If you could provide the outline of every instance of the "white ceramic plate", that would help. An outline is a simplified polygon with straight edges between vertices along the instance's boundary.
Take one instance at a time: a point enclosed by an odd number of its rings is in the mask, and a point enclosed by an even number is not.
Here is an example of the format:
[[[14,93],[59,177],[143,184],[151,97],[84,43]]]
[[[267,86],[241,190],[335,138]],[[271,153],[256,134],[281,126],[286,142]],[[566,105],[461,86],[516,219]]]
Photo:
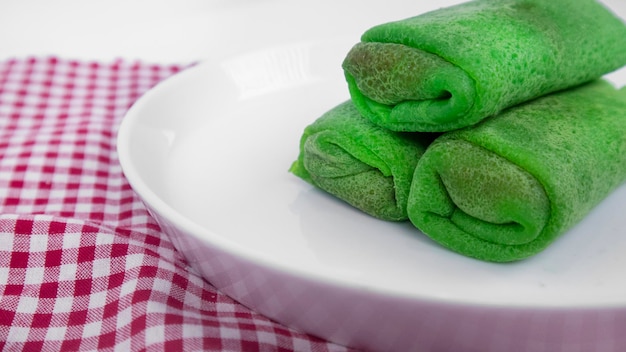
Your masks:
[[[372,349],[477,346],[482,351],[499,350],[512,346],[530,346],[540,351],[562,346],[611,348],[625,342],[622,332],[626,322],[626,223],[623,213],[626,203],[626,186],[618,189],[577,226],[542,253],[526,261],[508,264],[486,263],[460,256],[436,245],[408,223],[388,223],[368,217],[307,184],[286,171],[298,154],[298,142],[304,127],[348,96],[340,65],[344,55],[357,38],[349,35],[337,39],[315,38],[265,48],[192,67],[157,86],[131,108],[120,127],[118,148],[122,167],[131,184],[192,266],[219,288],[254,309],[281,322],[342,344]],[[619,85],[626,83],[622,70],[610,78]]]

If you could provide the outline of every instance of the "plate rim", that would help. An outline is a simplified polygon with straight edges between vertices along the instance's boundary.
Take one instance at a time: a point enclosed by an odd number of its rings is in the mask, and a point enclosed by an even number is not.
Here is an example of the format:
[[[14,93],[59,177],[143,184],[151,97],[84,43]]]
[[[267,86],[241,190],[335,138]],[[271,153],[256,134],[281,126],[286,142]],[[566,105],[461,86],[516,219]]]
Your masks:
[[[474,300],[460,301],[456,298],[416,293],[402,292],[372,285],[357,285],[350,281],[343,281],[339,278],[305,270],[298,267],[293,267],[259,254],[258,252],[234,242],[204,227],[185,216],[168,204],[153,190],[145,183],[132,161],[130,142],[134,129],[138,124],[143,107],[150,103],[153,96],[167,90],[176,82],[186,80],[188,76],[193,76],[213,65],[219,64],[224,58],[220,60],[203,60],[163,80],[147,91],[132,104],[123,117],[118,127],[116,141],[116,149],[120,165],[125,178],[149,211],[155,211],[168,222],[172,223],[197,240],[206,242],[229,255],[244,259],[253,263],[290,276],[294,276],[317,283],[334,286],[342,289],[365,290],[389,297],[413,300],[420,302],[468,307],[503,309],[557,310],[590,309],[621,309],[626,308],[626,300],[619,302],[590,302],[585,305],[577,304],[573,305],[569,304],[558,305],[535,302],[526,302],[513,304],[495,303]],[[161,224],[157,216],[151,215],[159,224],[163,232],[171,238],[172,234]]]

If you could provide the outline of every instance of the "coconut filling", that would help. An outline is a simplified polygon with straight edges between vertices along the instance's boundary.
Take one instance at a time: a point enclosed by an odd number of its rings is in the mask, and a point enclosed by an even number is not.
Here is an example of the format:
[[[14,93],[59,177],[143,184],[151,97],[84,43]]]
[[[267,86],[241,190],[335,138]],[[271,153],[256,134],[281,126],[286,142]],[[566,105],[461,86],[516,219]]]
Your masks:
[[[409,216],[416,210],[447,219],[451,223],[461,231],[474,237],[493,243],[505,245],[518,245],[531,242],[539,236],[549,219],[550,213],[550,203],[543,187],[535,178],[526,171],[502,157],[483,148],[461,140],[448,140],[431,146],[427,160],[423,158],[417,170],[409,203]],[[440,238],[448,235],[441,233]]]
[[[475,102],[475,82],[465,71],[442,58],[431,53],[404,45],[393,43],[361,42],[355,45],[348,53],[343,63],[343,67],[351,94],[361,108],[368,109],[379,120],[379,124],[398,131],[411,131],[414,125],[438,125],[453,121],[465,115]],[[423,130],[430,130],[427,126]]]

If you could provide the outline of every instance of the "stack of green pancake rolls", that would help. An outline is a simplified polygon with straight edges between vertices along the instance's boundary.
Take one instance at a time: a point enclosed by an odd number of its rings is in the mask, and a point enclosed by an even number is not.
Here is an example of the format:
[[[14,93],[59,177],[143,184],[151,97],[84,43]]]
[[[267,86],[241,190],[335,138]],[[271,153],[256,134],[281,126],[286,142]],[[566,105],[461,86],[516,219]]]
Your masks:
[[[300,145],[300,153],[290,170],[296,175],[373,216],[387,220],[409,220],[422,232],[438,243],[460,254],[487,261],[505,262],[523,259],[539,253],[584,217],[609,194],[626,180],[626,89],[618,90],[600,77],[626,65],[626,24],[596,0],[476,0],[370,28],[347,54],[343,66],[351,99],[332,109],[305,129]]]

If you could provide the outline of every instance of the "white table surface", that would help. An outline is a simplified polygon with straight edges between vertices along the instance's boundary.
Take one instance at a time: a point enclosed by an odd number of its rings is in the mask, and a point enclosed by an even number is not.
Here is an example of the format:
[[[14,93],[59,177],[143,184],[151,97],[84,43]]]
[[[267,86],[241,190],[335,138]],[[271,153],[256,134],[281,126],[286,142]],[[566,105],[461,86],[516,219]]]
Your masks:
[[[252,49],[256,46],[300,40],[317,32],[332,35],[340,21],[353,20],[355,38],[374,21],[397,19],[400,15],[397,4],[411,2],[407,0],[388,0],[380,2],[379,18],[374,19],[368,18],[351,9],[358,9],[358,0],[319,0],[314,2],[299,0],[110,0],[105,1],[75,0],[0,0],[0,60],[12,57],[53,55],[76,59],[110,60],[119,58],[138,59],[155,63],[183,63],[211,58],[241,50]],[[439,0],[428,7],[435,8],[460,2],[459,0]],[[259,19],[265,19],[263,26],[258,25]]]
[[[359,0],[317,0],[313,2],[304,0],[48,0],[0,0],[0,60],[15,57],[55,55],[67,58],[91,60],[136,59],[154,63],[185,63],[214,58],[251,49],[264,45],[285,43],[321,34],[332,36],[339,24],[348,20],[352,21],[355,39],[368,27],[382,21],[398,19],[412,15],[399,11],[416,0],[391,0],[379,1],[378,17],[364,16],[358,11]],[[419,9],[434,9],[458,3],[465,0],[419,0]],[[626,0],[599,0],[622,17],[626,19]],[[626,70],[619,70],[620,77],[626,76]],[[262,26],[258,26],[259,18],[266,20]]]

